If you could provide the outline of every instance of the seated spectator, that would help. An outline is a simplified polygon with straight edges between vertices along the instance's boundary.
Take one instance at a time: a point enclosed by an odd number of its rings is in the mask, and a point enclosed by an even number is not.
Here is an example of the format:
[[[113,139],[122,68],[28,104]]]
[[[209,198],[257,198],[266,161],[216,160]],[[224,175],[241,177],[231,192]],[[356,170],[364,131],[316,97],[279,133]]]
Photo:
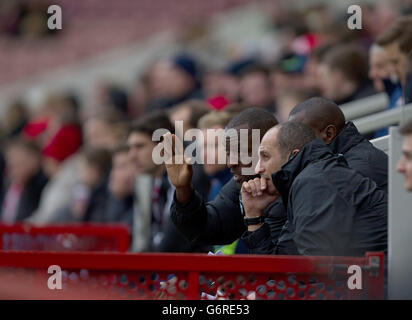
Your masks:
[[[1,206],[0,215],[0,221],[4,223],[13,223],[16,221],[21,221],[31,216],[38,207],[42,191],[47,182],[47,178],[43,173],[41,169],[41,152],[39,147],[33,142],[27,141],[21,138],[15,138],[7,143],[5,152],[6,176],[6,184],[1,186],[0,201]]]
[[[400,84],[403,89],[405,88],[407,75],[409,68],[408,54],[412,49],[412,15],[409,15],[398,18],[376,41],[378,45],[384,48],[389,61],[388,65],[391,73]],[[404,98],[402,104],[406,103],[405,102]]]
[[[175,125],[176,121],[183,121],[183,135],[187,130],[198,127],[196,126],[200,118],[210,111],[210,109],[204,101],[200,100],[188,100],[171,108],[169,112],[169,118],[173,125]]]
[[[334,154],[343,154],[350,167],[362,175],[371,179],[383,190],[387,192],[388,182],[388,156],[381,150],[375,147],[364,137],[360,134],[355,126],[351,121],[345,122],[345,116],[339,107],[333,102],[323,98],[318,97],[314,97],[299,104],[293,108],[289,116],[289,120],[301,122],[310,126],[315,132],[318,138],[322,139],[331,149]]]
[[[412,192],[412,122],[410,119],[407,123],[400,128],[400,132],[403,136],[402,155],[397,165],[397,171],[404,176],[404,186],[407,191]]]
[[[341,256],[364,256],[367,251],[387,251],[387,194],[379,189],[373,181],[364,177],[349,167],[343,157],[334,155],[323,141],[316,138],[314,131],[308,126],[302,123],[288,121],[269,130],[262,139],[259,149],[259,162],[256,167],[256,172],[262,177],[242,183],[242,198],[246,217],[257,220],[269,204],[281,197],[287,211],[288,220],[276,245],[273,249],[269,229],[263,221],[252,229],[254,233],[260,232],[261,245],[269,252],[279,254],[324,255]],[[243,237],[247,243],[248,233]]]
[[[279,122],[282,123],[287,121],[289,116],[290,111],[298,104],[310,98],[314,94],[308,90],[300,89],[289,89],[279,93],[278,97],[276,101],[276,116]]]
[[[110,151],[115,149],[119,145],[125,141],[127,136],[127,126],[119,113],[111,111],[106,111],[98,115],[90,117],[84,124],[83,131],[84,143],[89,148],[103,148]]]
[[[86,149],[81,155],[81,160],[79,170],[79,183],[88,189],[90,195],[84,212],[82,216],[82,220],[88,222],[88,221],[99,222],[104,221],[104,211],[108,194],[107,186],[108,182],[108,177],[111,165],[111,156],[108,150],[102,149]]]
[[[152,100],[148,104],[147,111],[152,111],[160,109],[165,109],[189,99],[199,99],[203,97],[200,88],[200,72],[198,64],[193,57],[185,53],[181,53],[169,59],[161,60],[156,63],[150,75],[149,74],[151,90],[153,95]]]
[[[158,129],[164,129],[170,132],[174,131],[172,125],[167,116],[164,112],[154,112],[137,120],[137,122],[132,126],[127,143],[129,147],[129,156],[133,166],[136,178],[135,189],[135,204],[133,220],[133,241],[132,250],[139,252],[143,251],[162,252],[190,252],[199,250],[204,251],[203,249],[192,246],[176,228],[170,219],[170,206],[173,197],[174,189],[169,180],[164,165],[159,165],[154,163],[152,157],[153,150],[157,144],[152,138],[154,132]]]
[[[67,206],[70,200],[71,192],[77,182],[77,152],[81,145],[81,132],[77,126],[67,125],[60,128],[52,139],[43,149],[43,169],[49,180],[42,193],[39,206],[38,208],[28,220],[33,223],[48,223],[54,221],[59,210]]]
[[[368,64],[367,57],[361,48],[351,45],[343,44],[332,47],[325,55],[322,61],[319,71],[319,78],[322,94],[326,98],[334,101],[339,105],[343,104],[375,94],[373,87],[368,78]]]
[[[373,43],[369,50],[369,77],[372,81],[376,92],[381,92],[385,91],[385,87],[382,79],[386,79],[389,77],[388,58],[384,49],[378,45]]]
[[[109,193],[107,188],[109,171],[111,166],[111,155],[106,149],[92,148],[87,148],[78,155],[77,172],[76,184],[71,191],[71,198],[69,204],[64,208],[56,213],[54,221],[63,222],[79,221],[90,222],[105,222],[105,213],[106,203]]]
[[[253,164],[230,160],[236,158],[237,150],[232,159],[230,153],[235,151],[228,148],[232,144],[227,140],[226,160],[233,177],[220,191],[213,201],[206,202],[191,184],[192,176],[191,167],[188,163],[166,165],[169,177],[176,189],[171,209],[172,220],[176,226],[193,244],[206,245],[222,245],[231,244],[241,236],[246,229],[244,224],[240,194],[240,187],[243,182],[249,180],[251,176],[242,173],[244,168],[251,168]],[[248,154],[252,157],[252,142],[251,135],[252,129],[260,129],[260,139],[266,131],[277,124],[276,118],[269,112],[262,108],[248,108],[233,118],[226,126],[226,130],[233,128],[238,132],[242,129],[248,129]],[[265,211],[271,217],[270,226],[273,238],[277,239],[286,220],[286,216],[283,211],[279,211],[277,206],[272,206]],[[178,139],[173,134],[171,139]],[[164,143],[168,143],[169,139],[165,139]],[[172,156],[172,162],[176,155]],[[239,140],[236,146],[239,147]]]
[[[207,73],[204,80],[205,90],[205,94],[208,99],[213,104],[212,98],[220,100],[222,98],[229,103],[235,103],[239,102],[240,98],[240,74],[254,63],[254,59],[246,58],[245,59],[241,59],[231,62],[222,70],[211,73]],[[217,103],[217,106],[215,102],[215,108],[220,110]],[[214,75],[211,77],[210,75]]]
[[[266,67],[259,65],[251,65],[246,68],[241,72],[240,77],[240,91],[239,95],[241,100],[243,104],[254,107],[259,107],[267,109],[269,111],[274,112],[274,106],[270,91],[270,75],[269,71]]]
[[[391,78],[395,78],[390,74],[389,62],[388,57],[383,47],[381,47],[377,44],[373,44],[369,50],[370,62],[369,73],[369,77],[373,82],[376,91],[379,92],[385,91],[388,96],[389,100],[388,110],[396,107],[402,105],[402,89],[400,84],[392,81]],[[387,135],[388,133],[388,128],[383,128],[375,131],[375,138]]]
[[[16,136],[20,135],[28,120],[28,113],[26,105],[19,101],[16,101],[7,108],[4,120],[2,124],[2,135],[6,138],[12,138]]]
[[[108,187],[109,193],[104,210],[104,222],[110,222],[123,223],[132,228],[133,212],[133,203],[134,181],[135,181],[133,173],[134,173],[133,167],[128,154],[129,148],[126,146],[120,146],[112,153],[112,167],[110,174]]]
[[[90,109],[92,110],[84,110],[87,112],[93,112],[97,114],[106,113],[118,113],[122,117],[126,118],[129,112],[129,98],[126,92],[119,85],[112,83],[109,81],[100,80],[96,85],[95,84],[93,101],[91,102]],[[88,117],[87,113],[85,116]]]

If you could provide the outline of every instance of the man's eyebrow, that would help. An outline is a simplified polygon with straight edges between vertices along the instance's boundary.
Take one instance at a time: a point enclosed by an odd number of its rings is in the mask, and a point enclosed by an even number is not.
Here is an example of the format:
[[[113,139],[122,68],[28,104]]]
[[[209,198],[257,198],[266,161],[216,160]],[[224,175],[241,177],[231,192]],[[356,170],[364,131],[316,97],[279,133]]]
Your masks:
[[[405,156],[412,157],[412,150],[402,150],[402,152]]]

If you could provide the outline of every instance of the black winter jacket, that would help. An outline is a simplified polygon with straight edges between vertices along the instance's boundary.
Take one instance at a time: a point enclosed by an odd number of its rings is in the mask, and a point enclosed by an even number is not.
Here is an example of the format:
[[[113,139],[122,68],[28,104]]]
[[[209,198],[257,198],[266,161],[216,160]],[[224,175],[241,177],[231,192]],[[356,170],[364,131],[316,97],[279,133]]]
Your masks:
[[[269,230],[265,224],[255,232],[254,238],[261,242],[255,244],[254,250],[261,253],[315,255],[354,256],[363,256],[368,251],[387,251],[387,195],[371,179],[364,177],[348,166],[344,158],[333,154],[323,141],[316,139],[304,147],[297,155],[293,157],[276,173],[272,175],[273,181],[280,194],[287,211],[288,220],[276,245],[273,245]]]
[[[376,182],[378,186],[387,192],[388,178],[387,174],[388,172],[388,156],[381,150],[373,146],[373,144],[359,133],[355,125],[351,122],[347,122],[344,129],[340,133],[332,142],[329,146],[334,154],[343,154],[348,163],[349,167],[356,170],[359,173],[366,177],[370,178]]]

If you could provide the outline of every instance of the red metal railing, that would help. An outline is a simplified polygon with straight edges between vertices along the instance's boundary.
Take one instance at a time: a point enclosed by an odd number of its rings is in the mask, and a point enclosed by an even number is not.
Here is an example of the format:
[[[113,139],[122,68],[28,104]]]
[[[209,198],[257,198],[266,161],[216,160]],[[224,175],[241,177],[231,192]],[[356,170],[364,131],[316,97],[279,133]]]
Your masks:
[[[19,250],[52,251],[112,251],[125,252],[129,249],[130,238],[129,229],[123,225],[92,224],[55,225],[37,226],[28,224],[0,225],[0,250]]]
[[[0,297],[5,298],[38,299],[205,299],[210,297],[224,299],[383,299],[383,253],[368,253],[363,258],[341,257],[283,256],[235,255],[231,256],[209,256],[201,254],[153,254],[62,252],[4,252],[0,253],[0,267],[3,271],[0,275]],[[47,270],[50,265],[58,265],[62,271],[62,290],[50,290],[47,286],[48,277]],[[349,289],[347,283],[349,276],[347,272],[349,265],[359,265],[362,270],[362,289]]]

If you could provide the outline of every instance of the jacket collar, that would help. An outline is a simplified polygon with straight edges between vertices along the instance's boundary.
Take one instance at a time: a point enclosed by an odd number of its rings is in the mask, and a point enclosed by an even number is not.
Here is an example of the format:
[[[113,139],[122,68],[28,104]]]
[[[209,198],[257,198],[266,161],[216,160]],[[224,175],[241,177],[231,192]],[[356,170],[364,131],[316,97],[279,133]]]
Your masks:
[[[290,189],[294,180],[301,171],[309,164],[314,161],[328,157],[333,155],[328,146],[320,139],[315,139],[309,143],[304,146],[295,156],[291,157],[287,163],[282,166],[281,170],[271,175],[274,184],[281,195],[285,207],[287,207],[289,192]]]
[[[329,145],[333,153],[338,154],[345,154],[348,150],[357,145],[365,139],[359,132],[353,122],[348,121],[343,130],[335,138]]]

